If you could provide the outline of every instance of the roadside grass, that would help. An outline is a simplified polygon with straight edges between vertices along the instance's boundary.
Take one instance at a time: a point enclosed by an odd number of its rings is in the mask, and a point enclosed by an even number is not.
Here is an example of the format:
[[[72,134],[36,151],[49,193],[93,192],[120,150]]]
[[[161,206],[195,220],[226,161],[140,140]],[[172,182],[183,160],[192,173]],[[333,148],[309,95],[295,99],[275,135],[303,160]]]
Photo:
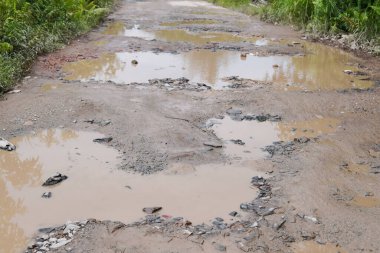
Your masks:
[[[239,0],[210,0],[212,3],[237,10],[250,15],[259,15],[262,20],[269,22],[291,24],[312,34],[335,36],[339,38],[343,35],[348,35],[349,43],[354,43],[358,45],[365,45],[376,54],[380,54],[380,0],[269,0],[266,4],[262,4],[263,1]]]
[[[31,65],[38,55],[50,52],[62,47],[75,37],[87,32],[101,21],[109,12],[116,0],[37,0],[33,1],[21,0],[0,0],[0,94],[8,90],[27,72]]]

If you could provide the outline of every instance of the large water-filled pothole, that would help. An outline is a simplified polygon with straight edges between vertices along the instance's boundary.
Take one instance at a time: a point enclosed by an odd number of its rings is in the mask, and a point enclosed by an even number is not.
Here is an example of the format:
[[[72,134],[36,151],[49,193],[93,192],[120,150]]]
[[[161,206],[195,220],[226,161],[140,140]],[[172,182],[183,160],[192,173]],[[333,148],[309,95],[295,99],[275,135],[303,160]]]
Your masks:
[[[175,78],[186,77],[192,82],[204,83],[218,89],[231,86],[231,82],[222,79],[231,76],[237,76],[241,78],[268,83],[273,83],[276,87],[287,90],[339,90],[355,88],[363,89],[373,87],[373,82],[362,76],[351,75],[343,72],[348,69],[355,71],[355,67],[348,64],[356,62],[349,54],[343,52],[313,44],[307,44],[306,50],[310,53],[303,56],[258,56],[249,54],[243,58],[239,52],[222,50],[214,52],[207,50],[196,50],[179,54],[143,52],[130,53],[126,52],[105,54],[96,59],[89,59],[65,64],[62,70],[66,73],[65,80],[72,80],[88,81],[92,80],[103,82],[111,81],[119,84],[138,83],[147,83],[149,79],[162,78]]]
[[[275,142],[280,141],[291,141],[297,138],[304,138],[302,137],[312,138],[335,132],[340,121],[334,118],[325,118],[321,117],[309,120],[302,121],[286,122],[279,121],[277,116],[275,121],[269,119],[270,116],[266,116],[269,120],[261,121],[244,119],[244,117],[253,118],[250,116],[243,116],[237,109],[238,114],[221,118],[214,118],[207,121],[206,126],[213,131],[218,138],[223,141],[223,147],[226,155],[233,159],[242,160],[255,160],[264,158],[269,154],[265,151],[265,147],[270,145]]]
[[[185,217],[195,223],[207,222],[217,216],[228,220],[232,218],[227,213],[239,209],[240,203],[256,198],[256,190],[249,187],[251,177],[260,174],[251,166],[212,164],[194,167],[187,164],[172,164],[167,171],[155,175],[143,176],[115,169],[120,161],[120,153],[105,145],[93,142],[93,139],[103,136],[97,133],[58,129],[49,129],[30,135],[15,138],[11,141],[18,147],[12,152],[0,151],[0,222],[0,248],[6,252],[18,252],[23,249],[28,239],[38,228],[52,226],[64,223],[68,220],[78,220],[90,218],[119,220],[126,223],[135,221],[146,215],[141,211],[145,207],[159,206],[163,208],[160,214]],[[46,179],[52,176],[57,172],[69,178],[56,185],[48,187],[41,186]],[[44,192],[51,192],[51,198],[42,198]]]
[[[103,32],[103,34],[108,35],[131,37],[147,40],[151,40],[155,39],[168,42],[186,42],[200,45],[204,45],[210,43],[231,43],[246,42],[253,43],[258,46],[262,46],[268,44],[269,40],[263,38],[258,36],[251,36],[247,37],[232,33],[222,32],[192,32],[180,29],[148,31],[149,30],[140,29],[139,25],[135,25],[131,28],[127,28],[123,22],[115,22],[108,25]],[[181,21],[161,23],[161,26],[172,26],[206,24],[213,24],[213,20],[184,20]]]

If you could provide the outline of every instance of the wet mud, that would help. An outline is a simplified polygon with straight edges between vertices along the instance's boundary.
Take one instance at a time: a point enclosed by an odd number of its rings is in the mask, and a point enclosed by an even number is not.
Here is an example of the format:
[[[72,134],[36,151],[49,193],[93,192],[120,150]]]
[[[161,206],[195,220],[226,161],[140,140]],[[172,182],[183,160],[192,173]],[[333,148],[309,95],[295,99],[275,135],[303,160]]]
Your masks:
[[[105,252],[280,252],[367,253],[380,251],[378,220],[380,216],[380,186],[377,181],[380,174],[379,91],[379,66],[376,59],[361,59],[339,49],[304,40],[303,35],[284,26],[267,24],[257,19],[201,1],[129,1],[121,2],[102,26],[74,41],[57,52],[40,57],[31,69],[30,76],[22,80],[16,88],[22,92],[5,95],[0,107],[0,137],[16,145],[16,150],[0,150],[0,252]],[[49,179],[54,185],[42,186]]]

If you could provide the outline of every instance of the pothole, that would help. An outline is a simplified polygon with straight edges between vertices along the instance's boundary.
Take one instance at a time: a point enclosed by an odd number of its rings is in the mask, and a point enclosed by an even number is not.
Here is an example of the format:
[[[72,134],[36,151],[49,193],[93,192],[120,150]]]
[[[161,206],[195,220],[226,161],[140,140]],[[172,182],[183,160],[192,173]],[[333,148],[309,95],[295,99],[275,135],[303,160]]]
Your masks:
[[[51,129],[11,140],[18,148],[13,152],[0,151],[0,197],[1,205],[0,248],[10,252],[18,252],[24,249],[27,241],[37,229],[64,223],[68,220],[80,220],[89,218],[118,220],[127,223],[137,221],[145,215],[141,210],[145,207],[159,206],[163,208],[160,214],[174,217],[181,216],[197,224],[207,222],[216,217],[221,217],[227,221],[234,219],[228,215],[231,211],[238,210],[241,203],[255,198],[257,190],[250,187],[251,178],[259,174],[253,166],[213,164],[203,165],[195,167],[185,164],[172,164],[167,171],[153,175],[143,176],[115,169],[120,161],[120,155],[116,150],[92,140],[103,136],[97,133],[58,129]],[[69,177],[57,185],[46,187],[41,186],[46,180],[57,172]],[[223,196],[222,202],[219,196]]]
[[[236,34],[224,32],[192,32],[185,30],[178,29],[170,30],[164,30],[148,31],[140,29],[139,25],[133,25],[135,26],[128,30],[123,22],[115,22],[108,25],[103,32],[102,34],[118,36],[133,37],[147,40],[151,40],[155,39],[168,42],[186,42],[198,45],[204,45],[210,43],[221,43],[226,42],[230,43],[247,42],[254,43],[258,46],[268,45],[269,40],[257,36],[246,37],[240,36]],[[182,21],[161,23],[160,26],[174,26],[195,24],[211,24],[216,23],[212,20],[186,20]]]
[[[206,127],[212,130],[219,139],[223,141],[223,145],[224,151],[230,158],[236,159],[255,160],[267,157],[269,150],[265,149],[274,143],[283,144],[298,142],[299,143],[307,143],[309,139],[319,137],[325,134],[333,133],[337,128],[340,121],[334,118],[319,118],[303,121],[283,122],[279,116],[267,115],[243,115],[241,111],[236,109],[230,109],[224,117],[210,119],[206,123]]]
[[[65,80],[78,80],[86,82],[91,80],[105,82],[109,81],[120,84],[137,83],[146,83],[151,79],[187,77],[191,82],[207,84],[216,89],[220,89],[230,86],[234,86],[234,81],[225,81],[223,77],[236,76],[251,80],[276,84],[276,87],[282,87],[286,90],[297,90],[301,89],[312,90],[340,90],[356,88],[365,89],[373,86],[373,82],[368,80],[362,80],[357,76],[347,74],[343,71],[350,66],[345,65],[352,60],[348,55],[338,56],[332,52],[319,55],[291,56],[262,56],[248,55],[242,58],[239,52],[221,50],[215,52],[207,50],[196,50],[178,54],[145,52],[105,54],[96,59],[89,59],[65,64],[62,70],[66,73]]]
[[[223,32],[192,32],[184,30],[157,30],[155,33],[156,39],[157,39],[169,42],[186,42],[195,44],[200,45],[204,45],[210,43],[232,43],[247,42],[254,43],[259,42],[255,45],[262,45],[263,41],[261,37],[256,37],[254,36],[250,37],[246,37],[240,36],[236,34]]]
[[[186,25],[206,25],[219,23],[215,20],[205,19],[195,19],[193,20],[184,20],[168,22],[163,22],[159,24],[162,26],[167,26],[172,27]]]
[[[114,22],[109,25],[103,32],[103,34],[110,35],[120,36],[133,37],[140,38],[146,40],[150,40],[155,39],[155,37],[154,33],[153,33],[140,29],[138,25],[134,25],[134,27],[130,29],[126,28],[124,23],[122,22]]]
[[[208,125],[212,125],[211,128],[217,137],[223,141],[224,151],[228,156],[234,159],[257,160],[263,158],[268,155],[263,149],[263,148],[270,145],[274,142],[279,140],[277,123],[268,121],[263,122],[259,122],[255,120],[249,121],[245,120],[239,121],[235,120],[228,116],[227,116],[222,119],[213,119],[209,120]]]
[[[172,6],[179,7],[205,7],[215,9],[221,8],[210,3],[202,1],[169,1],[168,4]]]

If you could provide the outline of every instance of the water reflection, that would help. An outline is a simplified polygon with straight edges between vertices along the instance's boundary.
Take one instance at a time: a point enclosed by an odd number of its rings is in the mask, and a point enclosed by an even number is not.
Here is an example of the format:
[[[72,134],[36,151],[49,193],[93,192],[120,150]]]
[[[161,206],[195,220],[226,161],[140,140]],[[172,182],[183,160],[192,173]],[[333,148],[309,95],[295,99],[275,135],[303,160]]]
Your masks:
[[[353,88],[371,88],[374,82],[361,80],[354,76],[345,74],[343,70],[349,68],[348,64],[357,60],[348,54],[335,49],[313,44],[305,44],[305,50],[309,53],[304,56],[262,56],[248,55],[242,59],[240,52],[220,50],[215,52],[207,50],[195,50],[179,54],[143,52],[127,53],[105,54],[96,59],[83,60],[67,64],[62,68],[67,74],[66,79],[86,81],[90,80],[103,81],[111,81],[118,83],[146,82],[150,79],[157,78],[174,78],[185,77],[194,82],[206,83],[217,89],[222,88],[228,84],[220,80],[228,76],[236,76],[276,84],[276,87],[288,90],[335,90]],[[138,60],[138,65],[131,64],[131,60]]]

